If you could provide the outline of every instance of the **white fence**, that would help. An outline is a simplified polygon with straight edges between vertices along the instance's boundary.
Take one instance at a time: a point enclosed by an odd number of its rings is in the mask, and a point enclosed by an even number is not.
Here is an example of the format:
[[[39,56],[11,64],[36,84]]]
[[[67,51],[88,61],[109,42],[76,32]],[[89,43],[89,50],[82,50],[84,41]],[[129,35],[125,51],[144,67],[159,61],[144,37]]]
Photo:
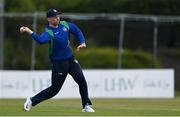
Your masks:
[[[90,97],[95,98],[174,98],[174,69],[141,69],[133,70],[83,70],[88,84],[89,92]],[[50,86],[51,75],[51,71],[0,71],[0,98],[24,98],[29,96],[33,96],[42,90]],[[56,96],[55,98],[79,98],[80,96],[78,90],[78,86],[69,75],[68,76],[60,92]]]

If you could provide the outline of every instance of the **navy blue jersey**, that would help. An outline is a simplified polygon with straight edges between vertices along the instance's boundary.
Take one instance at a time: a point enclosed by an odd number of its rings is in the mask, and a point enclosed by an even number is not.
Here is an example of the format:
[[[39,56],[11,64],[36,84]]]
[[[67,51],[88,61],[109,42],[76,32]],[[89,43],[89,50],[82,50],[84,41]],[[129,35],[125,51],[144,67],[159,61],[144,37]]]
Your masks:
[[[82,32],[81,31],[76,25],[72,23],[68,23],[69,28],[61,24],[59,24],[57,28],[55,28],[47,26],[46,28],[47,28],[53,31],[54,35],[53,39],[52,52],[50,56],[51,61],[65,60],[70,58],[73,57],[73,53],[71,47],[70,49],[70,44],[69,39],[70,33],[74,34],[79,40],[79,42],[80,44],[85,43],[85,39]],[[51,42],[51,35],[46,31],[45,31],[40,35],[39,35],[35,32],[33,32],[31,36],[35,40],[40,44],[49,43]]]

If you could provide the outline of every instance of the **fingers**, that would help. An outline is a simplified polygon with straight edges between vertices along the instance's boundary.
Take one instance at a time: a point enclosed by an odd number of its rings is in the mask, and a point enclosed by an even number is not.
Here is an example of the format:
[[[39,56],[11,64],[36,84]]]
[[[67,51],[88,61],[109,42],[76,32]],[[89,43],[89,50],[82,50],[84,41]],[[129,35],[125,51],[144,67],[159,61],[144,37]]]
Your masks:
[[[22,33],[27,32],[28,34],[32,34],[34,32],[32,30],[27,27],[23,26],[21,27],[20,28],[20,32]]]
[[[80,51],[80,49],[85,48],[86,48],[86,44],[84,43],[82,44],[77,47],[77,51]]]
[[[21,26],[23,27],[20,27],[20,31],[21,33],[25,32],[25,26]]]

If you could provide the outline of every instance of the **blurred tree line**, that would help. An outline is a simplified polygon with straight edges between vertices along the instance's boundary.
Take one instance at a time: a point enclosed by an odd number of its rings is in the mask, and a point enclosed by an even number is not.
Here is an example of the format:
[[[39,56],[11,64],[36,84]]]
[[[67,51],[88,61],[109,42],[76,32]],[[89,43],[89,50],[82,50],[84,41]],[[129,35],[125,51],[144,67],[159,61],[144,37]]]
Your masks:
[[[120,13],[143,14],[166,15],[180,15],[180,4],[179,0],[106,0],[108,1],[102,0],[5,0],[5,12],[16,12],[20,13],[40,11],[46,12],[48,8],[54,8],[59,10],[65,13]],[[120,26],[119,21],[106,21],[102,19],[101,20],[91,21],[74,21],[83,31],[86,35],[88,43],[88,47],[98,48],[103,47],[101,50],[97,49],[92,49],[85,51],[81,54],[75,53],[78,59],[83,61],[82,68],[117,68],[118,49],[119,27]],[[5,69],[30,69],[31,59],[31,42],[28,35],[23,35],[19,38],[19,26],[26,25],[32,27],[33,18],[28,17],[27,18],[21,19],[16,18],[12,20],[11,18],[6,18],[5,21],[6,25],[5,30],[6,35],[5,44]],[[128,22],[125,35],[131,40],[125,39],[124,43],[126,47],[133,50],[138,47],[141,50],[152,49],[152,41],[144,41],[144,39],[151,40],[153,31],[152,22],[149,23],[145,22],[136,23],[132,22]],[[137,51],[125,50],[126,54],[122,55],[126,57],[122,68],[146,68],[151,67],[152,61],[151,55],[146,52],[141,51]],[[36,46],[36,64],[35,69],[49,69],[48,58],[48,52],[43,52],[48,50],[47,46]],[[172,30],[168,27],[160,27],[159,29],[166,33],[158,34],[162,37],[158,41],[167,45],[167,43],[171,46],[179,46],[177,45],[173,44],[177,42],[169,42],[164,39],[169,36],[166,34],[167,30]],[[42,20],[38,20],[38,27],[37,32],[42,32],[44,29],[45,19],[40,19]],[[143,49],[139,43],[145,43]],[[158,61],[156,67],[162,67]],[[88,59],[91,59],[95,62],[90,63]],[[179,38],[173,35],[169,38]],[[96,59],[101,60],[101,63],[95,61]],[[136,35],[140,32],[140,38]],[[173,30],[175,26],[178,29],[176,25],[172,28]],[[108,52],[104,52],[105,49]],[[102,27],[99,29],[96,28]],[[143,28],[146,27],[146,30]],[[97,29],[95,32],[94,29]],[[171,32],[174,33],[175,31]]]
[[[71,12],[76,13],[74,12],[87,13],[112,13],[110,12],[117,13],[126,13],[145,14],[152,14],[171,15],[180,15],[180,4],[179,0],[105,0],[56,0],[26,0],[5,0],[5,11],[8,12],[26,12],[41,11],[45,11],[50,8],[54,8],[64,12]]]

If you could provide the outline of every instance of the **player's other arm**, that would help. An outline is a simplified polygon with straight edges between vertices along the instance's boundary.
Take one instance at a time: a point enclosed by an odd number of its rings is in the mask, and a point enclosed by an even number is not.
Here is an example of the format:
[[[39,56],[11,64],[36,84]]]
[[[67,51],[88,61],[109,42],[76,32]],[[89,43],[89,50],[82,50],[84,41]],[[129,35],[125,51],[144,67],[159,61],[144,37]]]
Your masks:
[[[32,38],[38,42],[39,44],[48,43],[50,40],[50,36],[48,32],[44,32],[40,35],[39,35],[35,32],[33,32],[30,28],[23,26],[20,28],[20,32],[22,33],[26,33],[30,34]]]
[[[74,34],[79,40],[79,44],[80,43],[78,47],[77,46],[77,51],[78,51],[83,48],[86,48],[86,45],[84,36],[80,29],[74,24],[72,23],[68,23],[70,28],[70,32]]]

